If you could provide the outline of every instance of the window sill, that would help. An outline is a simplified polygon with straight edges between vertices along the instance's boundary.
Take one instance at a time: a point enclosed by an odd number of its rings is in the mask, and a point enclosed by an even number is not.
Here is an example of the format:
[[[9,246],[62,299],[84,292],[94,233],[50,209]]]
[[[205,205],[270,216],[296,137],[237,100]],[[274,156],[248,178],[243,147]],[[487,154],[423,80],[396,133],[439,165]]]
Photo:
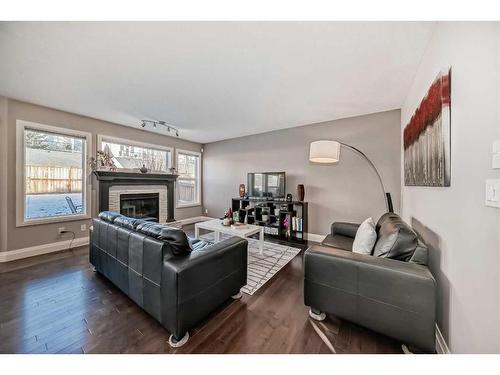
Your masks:
[[[16,223],[16,227],[22,227],[36,225],[50,224],[64,222],[87,220],[91,219],[90,215],[84,214],[86,215],[76,215],[56,217],[52,218],[40,219],[27,220],[21,221]]]
[[[197,202],[195,203],[181,204],[177,204],[176,207],[177,209],[193,207],[201,206],[201,203]]]

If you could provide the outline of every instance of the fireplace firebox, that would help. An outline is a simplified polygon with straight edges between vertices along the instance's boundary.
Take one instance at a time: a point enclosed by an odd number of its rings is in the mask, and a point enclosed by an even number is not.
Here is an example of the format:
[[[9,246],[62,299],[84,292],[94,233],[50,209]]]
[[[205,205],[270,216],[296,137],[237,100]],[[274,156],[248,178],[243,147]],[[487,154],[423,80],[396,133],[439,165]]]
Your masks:
[[[125,216],[142,219],[159,222],[159,193],[140,193],[138,194],[120,194],[120,213]]]

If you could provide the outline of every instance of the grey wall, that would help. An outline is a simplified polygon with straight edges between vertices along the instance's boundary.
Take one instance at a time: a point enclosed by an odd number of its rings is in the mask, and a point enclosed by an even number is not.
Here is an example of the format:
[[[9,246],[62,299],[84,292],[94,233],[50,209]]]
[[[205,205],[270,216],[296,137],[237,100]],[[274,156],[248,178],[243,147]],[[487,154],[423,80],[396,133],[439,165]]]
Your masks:
[[[0,96],[0,251],[5,251],[7,248],[7,217],[6,213],[7,207],[7,150],[7,99]]]
[[[401,127],[405,126],[421,99],[440,70],[451,66],[451,188],[404,187],[402,209],[405,220],[411,223],[430,245],[430,266],[438,284],[438,326],[453,353],[500,353],[500,210],[485,206],[485,179],[490,178],[500,178],[500,170],[491,169],[492,142],[500,136],[500,23],[467,23],[445,22],[437,24],[402,110]]]
[[[80,230],[80,225],[89,221],[77,221],[21,227],[16,227],[16,150],[16,120],[20,119],[44,124],[90,132],[93,136],[93,148],[92,152],[95,156],[97,134],[107,135],[149,143],[163,145],[195,151],[200,151],[200,144],[182,140],[178,138],[164,136],[137,129],[35,105],[0,97],[0,165],[0,190],[0,237],[1,250],[12,250],[55,242],[62,240],[57,232],[57,228],[61,226],[76,233],[76,237],[83,237],[89,234]],[[179,219],[201,215],[201,206],[175,209],[175,218]],[[94,180],[91,194],[93,215],[97,214],[97,203],[96,184]],[[6,203],[1,197],[5,197]]]
[[[334,166],[314,165],[308,162],[309,145],[311,141],[323,139],[336,139],[355,146],[365,152],[378,168],[386,185],[386,189],[392,193],[396,211],[399,211],[400,189],[400,110],[385,112],[309,125],[283,130],[206,144],[203,159],[204,179],[203,202],[209,216],[220,217],[231,204],[231,198],[238,196],[239,183],[246,183],[247,172],[270,171],[286,171],[286,190],[296,196],[297,183],[305,184],[305,200],[309,202],[309,233],[326,235],[332,222],[341,220],[359,222],[371,215],[376,220],[384,211],[385,207],[382,193],[376,175],[364,160],[350,150],[342,149],[340,162]]]

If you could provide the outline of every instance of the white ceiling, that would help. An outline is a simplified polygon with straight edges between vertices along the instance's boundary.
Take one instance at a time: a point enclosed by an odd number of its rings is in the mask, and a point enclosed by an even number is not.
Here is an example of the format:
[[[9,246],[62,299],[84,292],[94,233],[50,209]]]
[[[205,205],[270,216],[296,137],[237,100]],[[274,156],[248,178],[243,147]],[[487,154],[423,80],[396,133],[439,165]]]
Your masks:
[[[416,22],[103,22],[34,22],[20,23],[2,22],[0,26],[0,95],[139,128],[140,119],[164,120],[180,129],[180,137],[202,143],[352,116],[400,108],[406,96],[432,30],[432,23]]]

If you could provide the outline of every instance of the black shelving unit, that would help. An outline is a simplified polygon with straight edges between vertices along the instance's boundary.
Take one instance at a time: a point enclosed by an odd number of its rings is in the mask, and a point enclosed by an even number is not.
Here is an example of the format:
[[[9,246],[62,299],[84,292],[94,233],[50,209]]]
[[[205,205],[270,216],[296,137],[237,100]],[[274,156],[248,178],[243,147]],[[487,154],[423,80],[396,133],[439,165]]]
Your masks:
[[[265,227],[265,235],[275,237],[286,241],[303,243],[306,239],[307,227],[308,203],[300,201],[287,201],[283,199],[242,198],[232,198],[232,207],[233,213],[238,213],[239,222],[263,226]],[[288,221],[288,227],[284,225]]]

